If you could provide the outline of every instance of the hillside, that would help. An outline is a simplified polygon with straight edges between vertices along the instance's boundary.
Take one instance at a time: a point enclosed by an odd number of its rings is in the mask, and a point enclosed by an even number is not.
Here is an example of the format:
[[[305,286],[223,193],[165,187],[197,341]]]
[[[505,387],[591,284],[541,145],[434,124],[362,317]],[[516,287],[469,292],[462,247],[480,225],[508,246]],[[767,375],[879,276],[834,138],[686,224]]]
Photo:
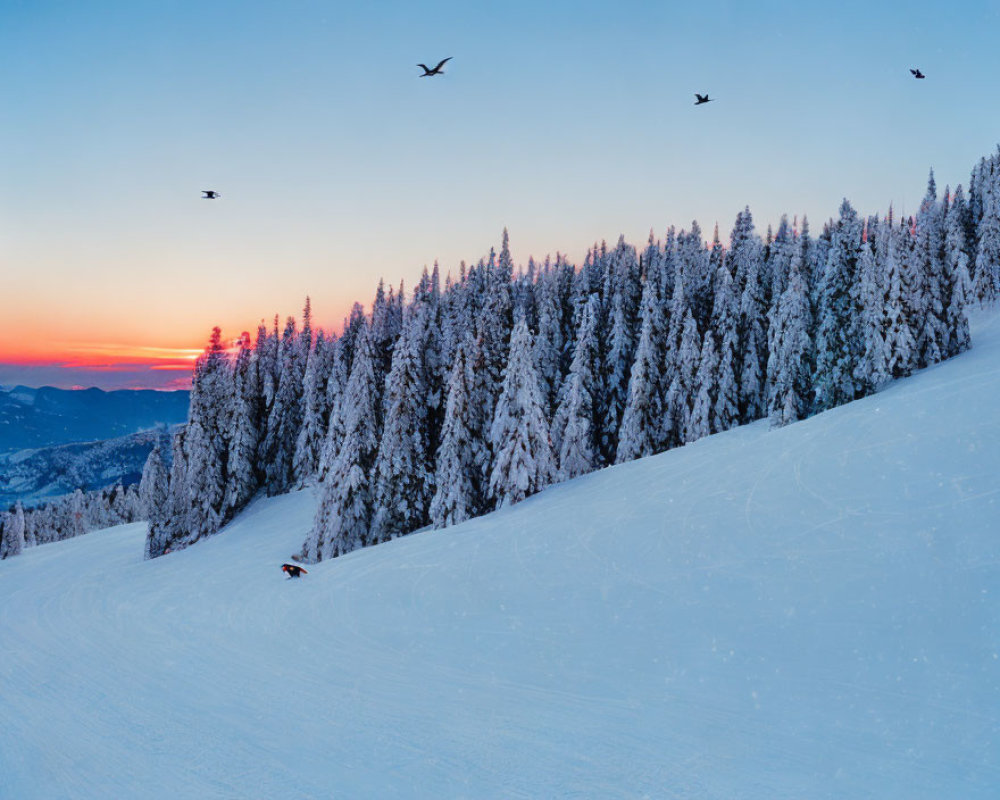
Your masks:
[[[70,494],[78,488],[88,491],[104,488],[119,482],[126,486],[139,483],[144,465],[155,444],[159,442],[164,458],[170,459],[170,429],[163,427],[121,437],[93,442],[69,444],[23,451],[12,454],[0,454],[0,508],[4,508],[18,500],[28,507],[51,498]]]
[[[189,391],[120,390],[107,392],[94,388],[83,390],[64,390],[51,387],[33,388],[20,386],[11,388],[0,388],[0,454],[77,442],[89,442],[120,437],[162,425],[180,424],[186,420],[189,398]]]
[[[417,534],[314,566],[300,581],[285,580],[277,567],[302,544],[316,503],[309,491],[256,502],[218,537],[154,561],[142,562],[143,525],[125,526],[34,549],[0,566],[0,795],[21,798],[181,797],[226,798],[426,797],[993,798],[1000,783],[1000,588],[1000,314],[974,320],[974,349],[867,398],[773,432],[762,422],[553,487],[518,505],[453,528]]]

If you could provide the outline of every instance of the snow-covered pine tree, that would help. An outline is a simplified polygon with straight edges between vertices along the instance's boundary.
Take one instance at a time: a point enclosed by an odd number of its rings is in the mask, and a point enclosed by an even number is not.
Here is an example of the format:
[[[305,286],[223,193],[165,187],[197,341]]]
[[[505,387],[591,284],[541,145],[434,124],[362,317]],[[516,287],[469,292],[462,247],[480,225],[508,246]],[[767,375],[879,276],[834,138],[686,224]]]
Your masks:
[[[259,384],[249,334],[245,332],[241,335],[240,348],[233,366],[230,404],[231,412],[228,418],[228,446],[226,487],[223,507],[224,517],[230,517],[249,502],[259,486],[259,474],[257,459],[262,421],[259,415],[262,407]]]
[[[585,449],[589,452],[591,463],[587,471],[597,466],[598,450],[598,402],[595,396],[599,391],[598,377],[601,367],[600,348],[597,331],[600,308],[598,295],[590,295],[583,308],[570,370],[559,392],[559,404],[550,426],[553,454],[558,456],[562,452],[564,435],[567,427],[570,423],[571,401],[570,395],[577,384],[577,407],[573,413],[588,415],[589,421],[586,427],[589,444]],[[582,451],[583,442],[577,441],[571,445],[573,452]],[[580,435],[584,427],[577,422],[574,426],[574,435]]]
[[[185,429],[174,435],[171,447],[171,466],[168,484],[168,495],[165,514],[156,539],[149,542],[147,550],[151,559],[164,554],[167,550],[180,545],[186,536],[187,532],[188,493],[187,480],[187,468],[185,450]]]
[[[2,522],[2,532],[0,532],[0,560],[13,557],[20,554],[26,547],[25,534],[25,521],[23,509],[19,500],[15,505],[14,510],[6,514]]]
[[[785,287],[772,310],[771,327],[771,345],[768,363],[768,414],[773,428],[802,419],[808,415],[812,394],[813,346],[810,335],[812,312],[806,278],[808,267],[806,263],[807,239],[799,236],[789,267]]]
[[[74,538],[85,534],[88,531],[85,514],[85,498],[82,490],[78,488],[70,496],[66,502],[68,529],[63,531],[63,538]]]
[[[382,385],[391,368],[393,351],[401,329],[400,325],[401,321],[397,319],[392,299],[386,296],[384,281],[380,279],[372,307],[371,324],[373,341],[375,378],[377,383]]]
[[[792,226],[789,222],[787,214],[782,214],[778,227],[768,251],[766,270],[769,279],[766,288],[766,299],[769,307],[773,307],[777,302],[786,287],[791,263],[797,244]]]
[[[660,383],[661,370],[666,356],[666,323],[661,295],[660,276],[655,265],[649,264],[641,302],[639,339],[630,374],[628,399],[623,414],[615,463],[621,463],[654,454],[662,449],[662,442],[663,392]]]
[[[969,323],[966,310],[971,296],[971,279],[969,273],[964,221],[968,213],[961,184],[956,191],[946,217],[945,226],[945,269],[947,292],[947,299],[945,309],[945,322],[948,334],[946,356],[951,357],[970,348],[970,338]]]
[[[262,321],[258,329],[254,357],[254,365],[256,372],[256,385],[260,393],[256,413],[260,423],[259,428],[257,465],[259,482],[263,484],[266,479],[266,466],[270,461],[269,453],[273,445],[274,433],[268,429],[271,413],[277,396],[280,374],[280,350],[279,317],[275,314],[272,331],[268,332]]]
[[[995,302],[1000,296],[1000,164],[993,163],[1000,160],[1000,156],[983,161],[979,170],[977,184],[981,214],[977,226],[977,244],[975,264],[973,293],[980,304],[989,304]]]
[[[674,270],[674,284],[670,302],[663,362],[659,378],[659,383],[662,394],[662,416],[660,423],[659,441],[662,449],[668,449],[682,444],[684,431],[681,407],[680,383],[677,376],[678,360],[682,345],[685,321],[690,313],[690,309],[685,280],[685,272],[681,267]]]
[[[435,529],[459,523],[480,513],[484,505],[482,482],[482,465],[486,456],[484,443],[475,436],[469,379],[469,367],[466,352],[473,346],[470,339],[459,343],[453,362],[448,388],[445,417],[436,463],[436,490],[430,506],[430,516]]]
[[[267,461],[265,465],[265,488],[269,496],[285,493],[294,486],[293,458],[303,415],[302,393],[305,365],[296,329],[296,320],[290,316],[286,322],[280,349],[281,355],[277,395],[272,406],[267,425]]]
[[[189,544],[217,532],[224,519],[223,503],[227,481],[226,466],[228,443],[229,399],[232,395],[230,368],[222,342],[220,329],[215,327],[208,346],[196,365],[192,387],[188,422],[185,435],[185,452],[187,468],[187,535],[184,543]]]
[[[295,485],[301,487],[312,483],[315,479],[319,468],[320,458],[326,434],[327,404],[327,381],[333,369],[332,358],[333,346],[327,344],[325,332],[321,329],[317,333],[314,346],[308,360],[303,381],[303,415],[292,465]]]
[[[542,274],[537,290],[538,302],[538,333],[535,338],[534,351],[535,364],[539,379],[539,386],[545,405],[546,417],[550,418],[555,412],[562,376],[561,369],[564,344],[562,338],[562,312],[558,292],[558,273],[547,271]]]
[[[148,521],[148,526],[144,556],[146,560],[162,553],[161,540],[168,507],[168,474],[161,455],[159,443],[156,443],[146,461],[139,486],[141,517]]]
[[[348,353],[349,349],[346,340],[348,333],[346,328],[343,335],[331,342],[329,358],[331,365],[327,376],[325,414],[325,433],[321,448],[316,479],[316,483],[322,483],[331,465],[338,455],[344,432],[343,396],[350,376],[348,365],[349,359]]]
[[[620,237],[618,244],[611,254],[608,272],[610,307],[606,325],[611,329],[598,339],[606,341],[603,370],[598,381],[603,402],[598,409],[600,464],[613,463],[618,445],[618,433],[628,399],[628,390],[631,366],[634,361],[638,331],[637,320],[642,291],[642,280],[635,248],[625,243],[624,237]]]
[[[855,375],[860,394],[868,394],[878,391],[891,377],[889,370],[890,351],[885,338],[888,329],[886,312],[884,279],[866,230],[860,253],[858,264],[860,287],[859,291],[860,311],[860,332],[863,338],[863,350]]]
[[[700,330],[707,327],[713,303],[712,290],[713,276],[711,270],[710,255],[705,246],[701,229],[697,221],[692,221],[690,232],[681,231],[676,240],[676,258],[677,270],[683,273],[683,281],[685,293],[685,302]]]
[[[495,497],[498,508],[516,503],[542,489],[552,481],[555,471],[549,436],[531,353],[532,347],[531,335],[526,322],[521,318],[515,326],[511,339],[510,352],[501,393],[496,406],[491,432],[493,463],[490,478],[491,495]]]
[[[916,237],[915,222],[912,217],[900,220],[894,241],[897,259],[900,265],[903,318],[908,326],[912,340],[910,351],[910,360],[906,366],[907,374],[920,367],[920,352],[918,344],[924,320],[924,304],[923,283]]]
[[[36,531],[36,525],[34,519],[34,515],[25,513],[24,517],[25,537],[26,547],[34,547],[39,543]]]
[[[698,331],[698,325],[689,309],[685,317],[680,346],[676,358],[675,380],[677,384],[676,400],[673,406],[668,405],[668,413],[674,414],[675,426],[680,442],[692,441],[686,437],[691,428],[691,412],[698,393],[697,377],[701,358],[701,337]]]
[[[314,562],[344,554],[368,544],[372,510],[370,478],[378,448],[378,433],[376,429],[376,405],[379,395],[375,386],[373,342],[370,328],[366,325],[356,335],[351,374],[344,396],[344,439],[338,455],[321,485],[320,500],[312,530],[303,547],[306,560]]]
[[[599,389],[595,372],[601,368],[597,329],[600,304],[596,296],[592,294],[584,309],[570,371],[561,393],[561,401],[553,421],[551,438],[554,450],[558,448],[560,478],[567,480],[592,471],[600,462],[596,393]]]
[[[502,384],[504,366],[509,348],[513,319],[512,315],[513,305],[511,294],[511,282],[513,265],[509,248],[509,237],[506,227],[503,232],[500,258],[498,264],[492,250],[487,268],[487,283],[482,315],[479,319],[483,339],[482,346],[486,366],[493,385],[490,407],[494,405]]]
[[[902,233],[893,223],[891,207],[886,225],[880,226],[878,251],[884,253],[884,261],[881,271],[884,283],[884,336],[888,357],[886,368],[889,375],[894,379],[910,374],[914,356],[915,343],[906,314],[906,304],[904,299],[905,283],[903,267],[897,255],[897,243]]]
[[[404,323],[402,334],[394,349],[391,369],[386,380],[384,404],[384,426],[372,475],[373,489],[373,513],[369,543],[379,543],[409,533],[428,523],[430,502],[434,494],[432,453],[429,442],[426,370],[424,345],[427,334],[427,316],[432,310],[431,301],[418,294]]]
[[[715,277],[714,300],[710,328],[716,339],[718,363],[716,371],[715,402],[712,416],[713,426],[711,433],[725,431],[739,424],[739,387],[737,377],[739,362],[739,310],[731,267],[731,261],[726,254],[720,252]]]
[[[538,330],[538,318],[535,291],[535,280],[538,269],[534,259],[529,257],[526,270],[518,269],[512,288],[513,317],[524,316],[530,330],[534,332]]]
[[[936,186],[932,169],[929,177],[927,191],[916,217],[916,262],[918,270],[922,312],[917,336],[918,362],[921,367],[939,362],[947,348],[948,337],[945,319],[944,252],[944,231],[942,210],[937,198]]]
[[[697,391],[685,435],[685,441],[690,443],[713,433],[713,411],[715,399],[718,363],[718,357],[715,346],[715,337],[710,329],[705,331],[696,380]]]
[[[763,246],[755,231],[751,213],[748,207],[738,215],[731,237],[730,255],[735,273],[735,283],[740,293],[739,308],[739,381],[740,417],[743,422],[750,422],[763,416],[765,405],[765,384],[767,349],[766,311],[762,274],[764,265]]]
[[[861,246],[861,224],[851,204],[845,199],[841,205],[839,218],[833,228],[824,274],[819,288],[818,331],[816,346],[816,372],[814,380],[817,410],[823,411],[853,400],[858,396],[859,388],[854,375],[861,357],[860,315],[858,297],[858,258]]]
[[[416,332],[420,357],[421,378],[425,394],[426,416],[425,421],[428,471],[432,482],[433,476],[433,458],[439,445],[443,422],[447,372],[447,365],[444,360],[444,342],[442,332],[443,322],[439,272],[438,265],[436,261],[426,289],[414,296],[413,311],[415,316],[419,310],[420,325]]]

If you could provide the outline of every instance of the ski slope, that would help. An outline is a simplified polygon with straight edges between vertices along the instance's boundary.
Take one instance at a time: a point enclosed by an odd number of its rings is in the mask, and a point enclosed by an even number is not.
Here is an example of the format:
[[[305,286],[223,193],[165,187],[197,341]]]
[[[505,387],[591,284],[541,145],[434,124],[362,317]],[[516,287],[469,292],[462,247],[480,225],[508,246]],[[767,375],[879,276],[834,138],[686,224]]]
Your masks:
[[[36,549],[0,564],[0,798],[542,798],[996,798],[1000,781],[1000,314],[976,319],[973,351],[892,386],[875,396],[778,431],[757,424],[548,489],[522,504],[448,530],[421,533],[315,566],[299,581],[285,579],[278,567],[304,540],[316,502],[309,491],[257,502],[221,535],[181,552],[143,563],[143,525],[124,526]]]

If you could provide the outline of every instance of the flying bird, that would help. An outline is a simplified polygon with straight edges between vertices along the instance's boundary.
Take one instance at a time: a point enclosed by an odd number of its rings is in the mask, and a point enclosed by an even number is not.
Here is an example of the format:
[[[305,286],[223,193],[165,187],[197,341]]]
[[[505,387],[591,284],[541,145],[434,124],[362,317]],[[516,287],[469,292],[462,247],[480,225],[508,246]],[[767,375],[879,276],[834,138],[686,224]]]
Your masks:
[[[203,190],[203,199],[217,199],[222,196],[217,192],[213,190]]]
[[[924,79],[926,76],[918,69],[912,69],[911,67],[910,71],[916,79]]]
[[[454,57],[448,57],[439,62],[433,69],[429,69],[425,64],[418,64],[418,66],[424,69],[424,73],[418,77],[425,77],[444,74],[442,68],[445,63]]]
[[[710,102],[715,99],[710,99],[708,95],[702,95],[695,92],[696,101],[695,105],[699,105]]]

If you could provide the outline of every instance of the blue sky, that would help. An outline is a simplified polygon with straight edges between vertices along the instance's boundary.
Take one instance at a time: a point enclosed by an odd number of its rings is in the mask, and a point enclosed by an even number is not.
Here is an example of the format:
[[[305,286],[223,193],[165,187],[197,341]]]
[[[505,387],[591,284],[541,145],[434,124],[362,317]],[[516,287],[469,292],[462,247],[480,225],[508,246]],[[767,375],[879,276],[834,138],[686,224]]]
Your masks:
[[[536,3],[60,2],[0,0],[0,235],[0,362],[36,361],[65,372],[67,385],[87,383],[86,364],[72,355],[97,349],[125,360],[131,347],[184,350],[200,347],[214,323],[234,336],[263,317],[297,313],[307,292],[322,323],[336,326],[353,300],[369,301],[379,277],[412,284],[422,267],[438,258],[445,272],[485,254],[507,225],[517,261],[562,250],[578,261],[589,243],[623,233],[634,242],[697,218],[708,236],[717,220],[726,237],[737,211],[748,203],[762,228],[784,213],[807,213],[816,226],[847,196],[863,212],[916,207],[932,165],[940,184],[966,182],[971,165],[1000,142],[1000,105],[995,102],[1000,66],[1000,3],[847,3],[816,5],[781,3]],[[442,78],[420,79],[416,62],[432,63],[453,55]],[[18,368],[0,366],[0,382],[18,382]],[[719,101],[695,109],[695,92],[708,92]],[[206,187],[223,193],[217,203],[198,199]],[[920,66],[928,79],[913,81],[910,66]]]

